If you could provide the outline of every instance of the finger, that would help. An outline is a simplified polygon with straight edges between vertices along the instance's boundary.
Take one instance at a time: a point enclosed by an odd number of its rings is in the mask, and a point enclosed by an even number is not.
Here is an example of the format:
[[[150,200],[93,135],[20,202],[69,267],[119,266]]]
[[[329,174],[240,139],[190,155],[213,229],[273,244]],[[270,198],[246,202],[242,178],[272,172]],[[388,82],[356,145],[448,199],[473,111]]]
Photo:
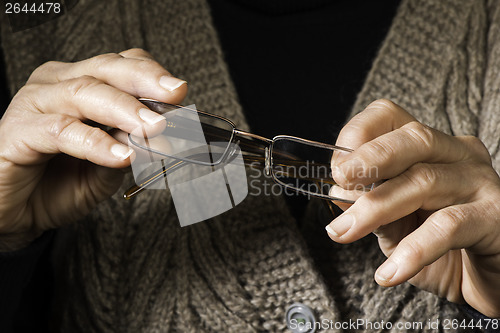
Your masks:
[[[0,145],[3,159],[19,165],[30,165],[48,159],[54,154],[62,153],[103,166],[115,168],[121,168],[129,165],[133,150],[127,146],[122,144],[101,129],[84,124],[80,120],[66,115],[55,114],[43,115],[34,113],[29,121],[25,121],[17,127],[11,127],[11,131],[3,131],[0,140]]]
[[[378,283],[384,286],[393,286],[406,281],[414,276],[428,265],[439,259],[450,250],[471,247],[486,235],[486,230],[482,224],[481,215],[472,203],[464,205],[452,206],[438,211],[433,214],[417,229],[402,240],[387,260],[379,268],[375,274],[375,278]]]
[[[157,151],[167,154],[172,153],[172,146],[169,140],[164,136],[158,136],[149,138],[145,141],[143,137],[136,137],[132,135],[134,141],[138,142],[151,149],[152,150],[146,150],[132,143],[129,139],[129,134],[120,130],[113,129],[115,130],[110,131],[109,134],[118,141],[123,144],[133,149],[135,153],[134,155],[134,159],[130,159],[133,161],[137,160],[140,163],[149,163],[161,160],[165,160],[166,156],[154,152]]]
[[[397,176],[416,163],[420,162],[433,163],[447,163],[464,160],[472,156],[469,146],[463,143],[461,137],[452,137],[415,121],[408,123],[393,131],[380,136],[362,145],[352,153],[342,157],[344,160],[337,161],[336,178],[341,185],[350,186],[354,184],[367,185],[382,179],[387,179]]]
[[[356,149],[363,144],[381,135],[392,131],[416,119],[396,104],[386,99],[380,99],[373,102],[366,107],[364,111],[354,116],[342,129],[336,141],[336,145],[352,149]]]
[[[128,58],[118,54],[104,54],[75,63],[49,62],[41,66],[34,71],[28,80],[28,84],[35,83],[55,83],[84,76],[92,76],[105,83],[136,97],[142,97],[154,99],[173,104],[178,104],[183,100],[187,93],[187,85],[185,81],[174,77],[164,68],[161,65],[144,54],[138,56],[141,58]],[[137,55],[135,50],[128,53]]]
[[[362,145],[386,133],[388,133],[416,119],[395,103],[385,99],[380,99],[371,103],[360,113],[354,116],[342,129],[336,141],[337,146],[349,148],[354,150]],[[342,152],[339,150],[333,153],[331,165],[332,171],[332,175],[335,181],[345,187],[348,186],[349,181],[338,166],[343,162],[349,160],[350,155]]]
[[[112,129],[107,133],[119,142],[125,145],[128,145],[128,133],[120,130],[118,129]]]
[[[338,185],[334,185],[330,188],[329,192],[329,196],[343,200],[354,202],[362,196],[377,186],[373,185],[374,186],[356,186],[351,189],[346,189]]]
[[[351,203],[347,203],[339,201],[333,200],[331,201],[337,206],[343,211],[344,211],[351,207],[352,205]]]
[[[433,212],[421,210],[406,216],[396,221],[382,226],[376,229],[372,232],[377,238],[378,243],[381,250],[386,257],[390,256],[400,241],[405,237],[418,228],[421,224],[421,222],[428,218]]]
[[[129,157],[130,159],[130,163],[132,164],[137,157],[139,151],[128,145],[128,133],[125,132],[118,129],[112,129],[107,132],[109,135],[120,143],[129,147],[130,148],[134,149],[134,153]],[[120,169],[124,174],[129,172],[132,171],[130,166]]]
[[[391,179],[380,185],[374,190],[363,195],[345,212],[329,224],[327,230],[331,238],[337,242],[346,243],[354,241],[363,237],[377,229],[412,213],[419,209],[428,210],[435,210],[448,206],[473,200],[481,183],[479,181],[487,166],[465,163],[450,165],[445,164],[429,165],[420,163],[415,165],[398,177]]]
[[[166,125],[165,118],[149,109],[132,96],[92,77],[82,77],[53,84],[30,84],[21,89],[19,96],[13,104],[20,108],[22,104],[25,109],[31,108],[36,112],[47,114],[51,113],[62,114],[82,120],[91,120],[104,125],[130,132],[146,128],[149,133],[162,131]]]
[[[118,54],[126,58],[131,58],[143,60],[154,60],[154,58],[150,53],[143,49],[139,48],[133,48],[121,52]]]

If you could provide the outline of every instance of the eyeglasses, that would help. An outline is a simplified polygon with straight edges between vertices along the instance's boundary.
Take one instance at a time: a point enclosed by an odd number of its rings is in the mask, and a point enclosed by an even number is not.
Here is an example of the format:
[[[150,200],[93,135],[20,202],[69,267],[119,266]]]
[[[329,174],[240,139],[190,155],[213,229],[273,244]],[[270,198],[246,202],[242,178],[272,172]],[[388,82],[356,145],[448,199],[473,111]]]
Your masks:
[[[226,118],[188,107],[172,105],[149,99],[139,99],[142,103],[165,118],[167,124],[161,133],[129,133],[129,142],[141,151],[150,155],[152,160],[161,160],[162,166],[136,181],[136,184],[124,193],[124,198],[129,199],[173,173],[189,165],[216,166],[236,161],[237,153],[241,152],[242,160],[245,165],[261,169],[279,185],[311,197],[352,204],[359,195],[340,197],[332,195],[332,189],[338,186],[332,177],[331,163],[332,157],[350,153],[351,149],[336,146],[286,135],[279,135],[271,139],[237,129],[234,123]],[[371,190],[372,186],[363,187],[363,191]]]

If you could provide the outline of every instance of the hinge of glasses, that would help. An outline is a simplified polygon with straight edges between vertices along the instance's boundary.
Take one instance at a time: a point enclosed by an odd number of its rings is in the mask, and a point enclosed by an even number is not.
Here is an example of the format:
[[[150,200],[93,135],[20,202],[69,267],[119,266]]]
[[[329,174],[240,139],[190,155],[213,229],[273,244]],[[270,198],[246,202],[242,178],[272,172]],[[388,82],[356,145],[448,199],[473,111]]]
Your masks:
[[[265,166],[264,171],[267,177],[268,176],[270,175],[270,162],[269,149],[267,146],[265,149]]]

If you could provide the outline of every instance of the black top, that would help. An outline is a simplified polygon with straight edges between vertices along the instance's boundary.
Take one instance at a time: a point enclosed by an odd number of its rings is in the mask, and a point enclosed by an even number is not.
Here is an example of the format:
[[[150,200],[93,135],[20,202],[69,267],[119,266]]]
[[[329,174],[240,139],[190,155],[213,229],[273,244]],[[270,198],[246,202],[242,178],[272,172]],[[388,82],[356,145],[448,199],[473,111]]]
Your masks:
[[[46,232],[29,246],[18,251],[7,253],[0,253],[0,332],[4,333],[17,332],[38,332],[42,333],[48,331],[48,322],[53,286],[52,267],[50,263],[50,250],[54,232]]]
[[[255,133],[271,138],[276,135],[287,134],[332,144],[341,128],[370,67],[380,44],[387,32],[400,0],[371,1],[352,0],[209,0],[214,20],[230,72],[249,124]]]

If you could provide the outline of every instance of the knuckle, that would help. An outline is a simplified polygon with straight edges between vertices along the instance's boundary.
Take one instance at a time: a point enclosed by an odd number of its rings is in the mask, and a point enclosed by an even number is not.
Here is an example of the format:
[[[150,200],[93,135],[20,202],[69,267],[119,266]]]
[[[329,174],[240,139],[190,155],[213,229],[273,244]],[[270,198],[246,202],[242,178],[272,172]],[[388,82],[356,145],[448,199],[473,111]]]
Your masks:
[[[85,75],[75,79],[68,80],[63,82],[64,88],[68,95],[72,98],[80,98],[85,95],[86,91],[103,83],[94,77]]]
[[[489,165],[479,164],[476,168],[475,172],[477,179],[483,179],[477,182],[478,186],[478,194],[487,198],[494,197],[500,199],[500,177],[496,170]]]
[[[369,128],[368,124],[373,121],[372,113],[376,114],[376,117],[383,121],[394,118],[394,114],[400,112],[401,108],[391,101],[387,99],[377,99],[369,104],[363,111],[357,114],[345,125],[341,131],[339,136],[345,135],[349,135],[352,133],[362,137],[370,137]]]
[[[84,141],[83,142],[85,146],[91,149],[92,148],[97,146],[106,139],[107,135],[102,129],[95,127],[91,127],[86,133],[84,137]]]
[[[413,121],[403,125],[401,129],[421,146],[425,148],[429,148],[435,145],[436,138],[433,130],[429,127],[417,121]]]
[[[165,70],[159,63],[152,59],[145,59],[135,63],[135,69],[137,72],[137,74],[141,75],[144,73],[154,72],[161,71],[165,71]]]
[[[370,127],[370,121],[367,121],[367,115],[362,112],[353,117],[341,130],[337,139],[337,145],[351,148],[355,148],[360,146],[371,140],[373,136],[372,131]]]
[[[429,189],[433,188],[436,184],[440,177],[439,172],[436,168],[429,167],[430,165],[422,163],[416,163],[409,168],[406,172],[402,174],[402,176],[408,178],[406,179],[418,187],[418,188]]]
[[[139,106],[138,101],[132,96],[124,92],[120,91],[118,91],[113,97],[114,104],[126,107],[128,111],[128,107],[135,107]]]
[[[483,219],[485,226],[484,230],[497,230],[500,226],[500,193],[498,188],[495,193],[491,193],[491,196],[485,200],[477,201],[476,204],[476,212],[483,212]]]
[[[460,208],[453,206],[446,208],[437,212],[430,218],[428,222],[430,225],[435,238],[436,237],[445,244],[450,242],[450,240],[455,239],[457,235],[462,221],[466,220],[466,214]]]
[[[48,76],[46,75],[53,74],[56,70],[56,69],[62,65],[64,63],[57,61],[49,61],[45,63],[36,68],[31,74],[28,80],[28,82],[36,82]]]
[[[120,52],[120,55],[132,55],[141,56],[145,57],[152,58],[151,54],[143,49],[141,48],[133,48]]]
[[[64,135],[66,131],[71,125],[78,120],[67,115],[61,114],[54,114],[49,117],[49,128],[48,130],[49,134],[57,140],[61,140]]]
[[[339,134],[339,138],[343,138],[346,142],[350,142],[351,138],[362,137],[360,138],[368,137],[369,133],[366,125],[363,119],[361,119],[361,114],[358,114],[345,125],[341,130]]]
[[[487,164],[491,165],[492,161],[491,156],[488,150],[482,141],[478,138],[474,136],[464,136],[460,138],[467,146],[470,150],[474,156],[475,156],[482,161],[487,163]]]
[[[90,60],[93,65],[97,68],[99,68],[103,66],[105,66],[109,63],[123,58],[122,56],[116,53],[104,53],[106,54],[102,54],[92,57]]]
[[[58,67],[62,65],[64,63],[57,61],[48,61],[40,66],[36,69],[35,70],[36,73],[38,71],[44,73],[53,71]]]
[[[365,110],[372,112],[374,111],[379,113],[381,118],[386,119],[392,119],[396,118],[403,113],[406,113],[400,106],[388,99],[377,99],[368,105]]]
[[[398,246],[400,254],[407,260],[415,261],[419,263],[423,263],[425,256],[425,250],[420,243],[409,238],[404,238],[399,244]]]
[[[97,73],[98,76],[104,73],[106,69],[111,64],[123,58],[121,55],[114,53],[104,53],[106,54],[101,54],[88,59],[82,61],[81,64],[86,68],[86,72]]]
[[[383,99],[378,99],[370,103],[367,107],[368,110],[368,108],[373,109],[385,109],[394,111],[398,109],[399,107],[398,105],[391,101],[392,100],[381,98]]]
[[[384,167],[384,163],[390,163],[390,162],[396,154],[394,146],[386,143],[386,142],[379,140],[374,140],[365,144],[362,148],[360,152],[363,160],[368,161],[380,161],[381,167]]]
[[[41,111],[37,96],[38,96],[42,85],[37,83],[29,83],[19,89],[15,96],[13,97],[11,102],[5,114],[11,114],[15,109],[17,114],[24,114],[28,110],[37,111]]]
[[[20,88],[15,95],[12,100],[13,102],[16,101],[16,103],[19,99],[28,98],[29,98],[41,88],[41,85],[36,83],[29,83]]]

